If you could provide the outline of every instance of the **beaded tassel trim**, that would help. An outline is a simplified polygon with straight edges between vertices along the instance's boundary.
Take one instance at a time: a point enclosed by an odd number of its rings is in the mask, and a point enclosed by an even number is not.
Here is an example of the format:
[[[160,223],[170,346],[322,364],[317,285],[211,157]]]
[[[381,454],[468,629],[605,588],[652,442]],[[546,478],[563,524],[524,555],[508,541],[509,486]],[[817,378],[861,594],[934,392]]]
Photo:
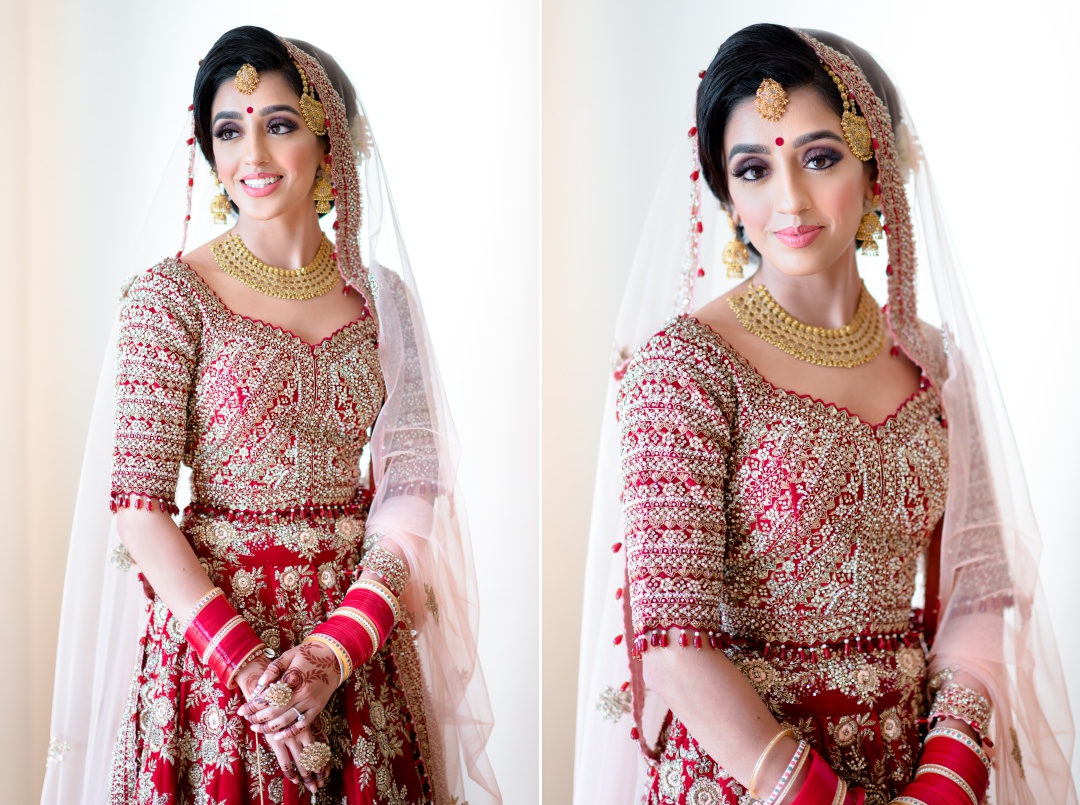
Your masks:
[[[922,633],[915,629],[900,633],[869,635],[859,635],[839,641],[810,644],[786,643],[774,643],[733,637],[718,630],[703,630],[676,626],[670,628],[679,630],[677,642],[680,647],[723,649],[727,647],[761,647],[763,659],[775,658],[783,661],[797,658],[805,663],[831,659],[834,654],[846,656],[877,650],[888,650],[895,651],[902,647],[913,648],[921,645]],[[667,647],[671,642],[668,635],[670,629],[653,629],[644,631],[635,637],[631,653],[638,658],[651,647]],[[616,645],[621,644],[624,636],[620,634],[613,640]]]

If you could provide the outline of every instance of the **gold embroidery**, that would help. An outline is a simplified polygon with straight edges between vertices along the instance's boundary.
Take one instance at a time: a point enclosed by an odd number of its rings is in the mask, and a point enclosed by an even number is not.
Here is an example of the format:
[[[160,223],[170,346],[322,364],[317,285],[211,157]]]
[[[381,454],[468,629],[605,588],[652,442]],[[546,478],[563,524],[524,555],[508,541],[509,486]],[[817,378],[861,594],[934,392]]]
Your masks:
[[[869,425],[841,409],[779,389],[766,382],[728,344],[695,319],[677,318],[639,350],[629,366],[617,401],[621,426],[625,541],[634,632],[679,627],[774,643],[838,642],[856,635],[900,634],[907,631],[917,560],[944,511],[947,479],[947,433],[940,423],[940,402],[932,388],[918,391],[881,425]],[[874,679],[866,674],[861,683],[866,694],[874,691]]]
[[[1021,776],[1022,778],[1026,778],[1026,773],[1024,769],[1022,755],[1017,734],[1015,728],[1010,728],[1010,733],[1012,746],[1011,751],[1011,755],[1020,770]]]
[[[439,622],[439,617],[438,606],[434,590],[431,586],[425,583],[424,587],[426,594],[425,608],[430,611],[435,622],[437,625]]]

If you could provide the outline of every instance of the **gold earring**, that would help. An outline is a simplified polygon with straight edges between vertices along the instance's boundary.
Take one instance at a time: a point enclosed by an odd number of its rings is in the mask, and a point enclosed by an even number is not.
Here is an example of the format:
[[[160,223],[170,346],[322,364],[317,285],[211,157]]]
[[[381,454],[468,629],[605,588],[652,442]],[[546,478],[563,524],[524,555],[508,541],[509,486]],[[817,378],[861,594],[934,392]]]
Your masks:
[[[879,252],[877,239],[884,230],[876,210],[880,201],[879,196],[875,195],[872,204],[872,208],[862,218],[855,237],[861,244],[861,251],[864,255],[877,256]]]
[[[210,208],[213,218],[214,225],[223,225],[227,223],[227,216],[231,209],[230,201],[224,191],[215,171],[211,170],[211,175],[217,187],[218,191],[216,195],[212,197]]]
[[[315,206],[317,214],[325,214],[331,211],[334,198],[331,180],[330,179],[330,165],[327,163],[319,169],[316,175],[312,196],[316,203]]]
[[[737,229],[730,213],[725,209],[725,213],[734,235],[733,239],[725,245],[722,254],[722,261],[726,268],[726,276],[730,279],[743,278],[743,267],[750,262],[749,253],[746,245],[738,238]]]

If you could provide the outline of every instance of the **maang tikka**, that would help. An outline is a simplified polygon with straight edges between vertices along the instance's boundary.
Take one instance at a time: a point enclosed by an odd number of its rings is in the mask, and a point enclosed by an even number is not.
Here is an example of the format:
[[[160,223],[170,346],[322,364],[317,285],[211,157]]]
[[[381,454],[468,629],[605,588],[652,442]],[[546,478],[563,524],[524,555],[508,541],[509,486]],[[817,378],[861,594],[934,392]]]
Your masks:
[[[757,89],[755,105],[757,111],[762,118],[771,122],[778,122],[784,113],[788,100],[787,94],[781,84],[773,79],[765,77]]]

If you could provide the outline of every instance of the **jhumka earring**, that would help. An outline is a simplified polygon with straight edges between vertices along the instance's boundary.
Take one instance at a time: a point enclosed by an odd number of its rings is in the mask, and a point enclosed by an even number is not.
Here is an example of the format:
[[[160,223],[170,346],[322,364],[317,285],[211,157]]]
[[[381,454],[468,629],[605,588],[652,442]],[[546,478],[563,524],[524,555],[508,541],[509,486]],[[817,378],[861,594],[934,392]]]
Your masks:
[[[325,214],[331,211],[334,198],[332,184],[330,177],[330,164],[328,160],[319,170],[316,175],[312,196],[315,202],[315,209],[318,214]]]
[[[748,248],[738,236],[738,232],[730,213],[725,209],[725,213],[734,235],[733,239],[725,245],[722,254],[722,261],[726,268],[726,275],[730,280],[744,277],[743,269],[750,261]]]
[[[227,223],[227,217],[232,208],[229,200],[223,189],[216,172],[212,170],[211,175],[214,181],[218,191],[216,195],[212,197],[210,208],[213,218],[214,225],[223,225]]]
[[[875,194],[872,204],[872,208],[862,218],[855,237],[861,244],[861,253],[870,256],[877,256],[879,252],[877,240],[883,229],[877,210],[881,198]]]

